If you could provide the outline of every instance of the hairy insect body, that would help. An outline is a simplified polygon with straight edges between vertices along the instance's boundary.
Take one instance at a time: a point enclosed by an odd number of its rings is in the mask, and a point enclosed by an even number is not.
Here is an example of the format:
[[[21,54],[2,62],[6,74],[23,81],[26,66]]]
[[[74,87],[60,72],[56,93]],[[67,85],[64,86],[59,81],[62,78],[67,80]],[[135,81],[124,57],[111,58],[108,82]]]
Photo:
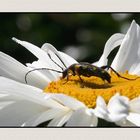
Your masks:
[[[69,74],[73,75],[75,75],[73,76],[78,75],[81,81],[82,81],[81,77],[80,77],[81,75],[87,77],[89,77],[94,76],[99,77],[103,80],[105,80],[109,82],[110,84],[111,80],[111,77],[108,72],[103,69],[99,67],[94,66],[94,65],[89,64],[85,63],[87,64],[73,64],[69,67],[63,71],[63,75],[62,78],[63,78],[67,77],[67,81],[68,79]]]
[[[108,73],[108,72],[103,69],[99,67],[93,66],[95,65],[88,64],[84,64],[80,66],[79,71],[80,74],[87,77],[94,76],[101,78],[103,81],[105,80],[109,82],[110,84],[111,80],[111,77]]]

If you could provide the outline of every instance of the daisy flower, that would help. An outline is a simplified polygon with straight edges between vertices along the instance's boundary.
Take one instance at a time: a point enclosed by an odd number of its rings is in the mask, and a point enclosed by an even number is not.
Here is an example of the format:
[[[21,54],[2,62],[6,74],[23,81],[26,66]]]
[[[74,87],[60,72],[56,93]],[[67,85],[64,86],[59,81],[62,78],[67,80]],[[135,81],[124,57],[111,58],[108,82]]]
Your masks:
[[[13,38],[13,40],[24,47],[36,56],[38,60],[31,63],[27,63],[25,66],[13,58],[1,52],[0,55],[0,83],[0,126],[37,126],[42,123],[46,122],[47,126],[98,126],[98,117],[109,122],[113,122],[120,126],[140,126],[140,110],[139,106],[140,102],[139,96],[140,92],[140,81],[139,77],[140,71],[139,65],[140,67],[139,58],[140,60],[139,47],[140,27],[134,20],[125,35],[118,33],[112,35],[105,45],[105,47],[102,55],[98,62],[92,64],[99,67],[107,65],[108,61],[107,57],[113,49],[121,45],[111,65],[111,67],[117,71],[122,76],[132,80],[127,80],[117,76],[113,71],[108,71],[111,77],[111,83],[105,83],[98,77],[93,76],[91,77],[87,77],[81,76],[84,82],[82,84],[78,76],[69,76],[67,83],[65,79],[61,78],[63,69],[64,70],[72,64],[78,63],[76,60],[64,53],[56,50],[51,44],[46,43],[40,48],[30,43]]]

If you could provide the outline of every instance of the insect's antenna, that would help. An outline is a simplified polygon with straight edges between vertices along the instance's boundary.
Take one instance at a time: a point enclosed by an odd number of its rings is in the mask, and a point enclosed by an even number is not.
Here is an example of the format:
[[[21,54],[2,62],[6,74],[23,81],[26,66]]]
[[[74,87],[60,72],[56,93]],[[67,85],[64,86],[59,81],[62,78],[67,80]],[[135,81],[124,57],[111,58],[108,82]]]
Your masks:
[[[54,53],[58,58],[64,66],[66,69],[67,67],[60,57],[59,56],[58,54]],[[51,60],[56,64],[57,63],[53,61],[55,60],[52,60],[52,57],[51,59],[49,52],[48,54]],[[59,66],[61,67],[60,64]]]
[[[117,72],[110,66],[106,65],[108,66],[103,66],[100,68],[107,69],[105,68],[110,68],[117,76],[127,80],[137,80],[135,79],[140,78],[138,77],[134,79],[130,79],[122,76]]]
[[[25,76],[25,81],[27,84],[27,78],[28,74],[34,71],[39,70],[49,70],[54,71],[59,73],[63,73],[64,72],[60,71],[48,68],[37,68],[32,70],[31,70],[26,73]]]
[[[67,67],[60,57],[55,53],[55,54],[59,59],[61,61],[65,68],[67,68]]]
[[[59,67],[63,70],[62,71],[64,70],[63,67],[61,67],[58,63],[54,61],[49,53],[48,54],[49,58]]]

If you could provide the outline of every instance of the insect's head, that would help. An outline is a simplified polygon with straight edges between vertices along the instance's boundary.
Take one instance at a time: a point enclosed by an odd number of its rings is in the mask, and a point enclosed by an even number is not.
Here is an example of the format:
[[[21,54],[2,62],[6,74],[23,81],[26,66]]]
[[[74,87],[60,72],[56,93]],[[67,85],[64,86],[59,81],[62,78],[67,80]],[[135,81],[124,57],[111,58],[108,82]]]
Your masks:
[[[77,64],[73,64],[71,65],[62,72],[62,77],[64,80],[64,78],[69,76],[67,75],[73,75],[74,77],[75,73],[75,69]]]
[[[63,80],[66,76],[67,77],[67,69],[63,71],[62,74],[62,75]]]

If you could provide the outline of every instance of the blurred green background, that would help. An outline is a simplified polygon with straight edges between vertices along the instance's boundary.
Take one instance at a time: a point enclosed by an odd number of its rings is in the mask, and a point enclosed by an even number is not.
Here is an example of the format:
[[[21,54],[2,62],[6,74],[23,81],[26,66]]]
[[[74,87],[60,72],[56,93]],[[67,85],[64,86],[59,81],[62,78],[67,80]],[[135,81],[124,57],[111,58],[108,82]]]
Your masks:
[[[55,46],[58,50],[63,51],[75,58],[76,60],[86,62],[93,62],[97,61],[100,57],[103,51],[104,46],[106,42],[112,34],[120,32],[125,34],[129,26],[134,18],[139,25],[140,23],[140,14],[132,13],[1,13],[0,16],[0,50],[6,53],[15,58],[22,63],[31,62],[36,59],[32,54],[22,47],[11,40],[12,37],[16,37],[16,38],[30,42],[40,47],[46,42],[50,43]],[[114,50],[109,57],[112,58],[115,54],[116,50]]]

